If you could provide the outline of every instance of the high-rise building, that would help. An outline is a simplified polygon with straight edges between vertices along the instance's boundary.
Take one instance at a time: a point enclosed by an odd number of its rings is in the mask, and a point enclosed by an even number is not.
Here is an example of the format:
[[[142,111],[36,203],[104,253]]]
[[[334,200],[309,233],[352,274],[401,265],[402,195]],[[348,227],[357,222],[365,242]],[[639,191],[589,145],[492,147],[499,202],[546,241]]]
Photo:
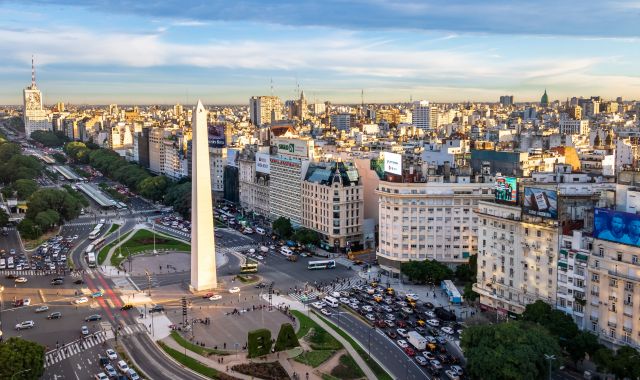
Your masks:
[[[339,114],[333,114],[330,116],[331,122],[331,126],[339,131],[350,131],[355,125],[356,118],[355,114],[345,113],[341,113]]]
[[[47,112],[43,107],[42,93],[36,86],[34,59],[32,57],[32,78],[31,85],[27,87],[23,90],[23,119],[25,127],[25,133],[28,138],[31,134],[31,133],[37,130],[52,130],[52,124]]]
[[[514,99],[513,95],[503,95],[505,96],[500,96],[500,100],[499,101],[502,106],[506,107],[510,106],[514,104]]]
[[[265,124],[274,122],[282,119],[282,104],[279,98],[275,96],[255,96],[250,98],[249,105],[250,117],[251,121],[255,126],[259,127]]]
[[[559,130],[560,134],[584,135],[588,135],[589,131],[590,131],[589,126],[589,120],[560,119]]]
[[[425,130],[432,130],[436,128],[437,122],[437,108],[433,107],[428,101],[423,100],[421,101],[417,101],[413,103],[412,118],[412,122],[414,126],[420,129]]]

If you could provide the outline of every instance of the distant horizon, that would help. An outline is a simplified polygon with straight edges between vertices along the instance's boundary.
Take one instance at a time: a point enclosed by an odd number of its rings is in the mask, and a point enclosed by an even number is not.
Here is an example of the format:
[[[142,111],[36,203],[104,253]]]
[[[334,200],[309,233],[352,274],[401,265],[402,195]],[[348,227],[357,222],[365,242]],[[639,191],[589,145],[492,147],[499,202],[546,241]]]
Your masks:
[[[199,1],[167,0],[160,4],[114,0],[108,2],[92,0],[35,0],[28,2],[4,0],[0,14],[0,52],[4,58],[0,70],[0,103],[20,105],[22,89],[31,81],[31,57],[35,55],[37,83],[47,103],[106,104],[159,104],[190,103],[199,98],[208,104],[245,104],[250,96],[274,93],[284,100],[294,99],[298,90],[304,90],[309,102],[330,100],[334,104],[359,104],[362,89],[366,103],[406,103],[410,98],[433,100],[438,103],[491,102],[503,95],[512,94],[522,102],[537,102],[546,88],[551,99],[562,101],[568,97],[640,98],[640,76],[636,67],[640,59],[640,30],[637,26],[638,3],[610,0],[594,3],[542,0],[536,2],[488,0],[480,3],[468,0],[445,1],[441,0],[361,0],[350,2],[331,0],[302,2],[291,0],[238,0],[229,3],[217,1],[214,6],[203,6]]]

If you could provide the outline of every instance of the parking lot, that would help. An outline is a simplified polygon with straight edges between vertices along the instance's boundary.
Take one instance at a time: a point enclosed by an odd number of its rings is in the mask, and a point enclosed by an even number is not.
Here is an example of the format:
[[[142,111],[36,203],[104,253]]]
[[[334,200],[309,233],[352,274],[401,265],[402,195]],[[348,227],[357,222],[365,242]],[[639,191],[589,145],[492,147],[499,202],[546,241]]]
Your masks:
[[[428,373],[433,376],[448,379],[460,379],[463,375],[463,370],[457,353],[452,353],[447,347],[448,342],[459,340],[463,327],[457,323],[455,314],[441,307],[435,307],[431,302],[422,302],[416,294],[398,296],[394,290],[375,283],[370,283],[363,286],[356,286],[351,289],[332,293],[321,301],[312,302],[310,306],[318,309],[322,314],[339,318],[340,310],[337,306],[342,306],[373,329],[381,331],[401,349],[407,357],[412,359]]]

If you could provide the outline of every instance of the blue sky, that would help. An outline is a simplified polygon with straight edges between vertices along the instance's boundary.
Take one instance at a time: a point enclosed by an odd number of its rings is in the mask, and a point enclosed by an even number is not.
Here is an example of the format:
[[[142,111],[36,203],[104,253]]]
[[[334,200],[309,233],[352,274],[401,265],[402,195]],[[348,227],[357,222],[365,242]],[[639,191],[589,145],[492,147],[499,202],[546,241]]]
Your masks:
[[[124,0],[105,1],[41,0],[22,2],[0,0],[0,104],[20,104],[21,89],[30,82],[30,55],[36,55],[38,86],[43,90],[45,102],[98,103],[192,103],[199,98],[208,104],[246,103],[251,95],[269,94],[272,79],[275,94],[290,100],[295,94],[297,82],[311,101],[358,102],[363,89],[366,102],[390,102],[427,99],[437,102],[472,101],[495,101],[501,94],[513,94],[518,102],[538,99],[546,87],[551,99],[596,95],[640,99],[640,1],[551,1],[341,0],[315,1],[293,0],[178,1],[168,0],[159,2]]]

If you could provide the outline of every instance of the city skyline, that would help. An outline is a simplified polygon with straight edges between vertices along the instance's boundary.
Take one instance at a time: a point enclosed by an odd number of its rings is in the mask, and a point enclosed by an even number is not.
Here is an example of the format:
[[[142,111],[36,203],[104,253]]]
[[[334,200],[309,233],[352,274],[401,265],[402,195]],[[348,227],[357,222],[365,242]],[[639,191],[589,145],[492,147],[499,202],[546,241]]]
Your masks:
[[[410,3],[367,1],[346,4],[336,1],[302,4],[286,1],[263,7],[253,0],[204,6],[194,3],[154,7],[138,4],[62,1],[37,1],[26,5],[16,2],[3,2],[0,20],[5,63],[0,70],[0,104],[20,104],[20,90],[30,82],[30,58],[35,54],[39,84],[47,105],[59,101],[78,104],[113,103],[148,104],[194,103],[198,97],[206,104],[245,104],[251,95],[270,93],[272,80],[275,94],[286,100],[295,98],[298,83],[311,102],[329,100],[335,103],[359,103],[363,89],[365,102],[380,103],[427,99],[437,102],[494,101],[501,95],[513,93],[516,101],[537,101],[546,87],[552,100],[575,96],[600,95],[607,98],[637,99],[640,81],[633,64],[640,56],[640,33],[634,22],[640,6],[632,2],[606,2],[593,5],[571,2],[560,4],[544,1],[535,4],[488,2],[481,6],[468,2],[447,3],[436,1]]]

